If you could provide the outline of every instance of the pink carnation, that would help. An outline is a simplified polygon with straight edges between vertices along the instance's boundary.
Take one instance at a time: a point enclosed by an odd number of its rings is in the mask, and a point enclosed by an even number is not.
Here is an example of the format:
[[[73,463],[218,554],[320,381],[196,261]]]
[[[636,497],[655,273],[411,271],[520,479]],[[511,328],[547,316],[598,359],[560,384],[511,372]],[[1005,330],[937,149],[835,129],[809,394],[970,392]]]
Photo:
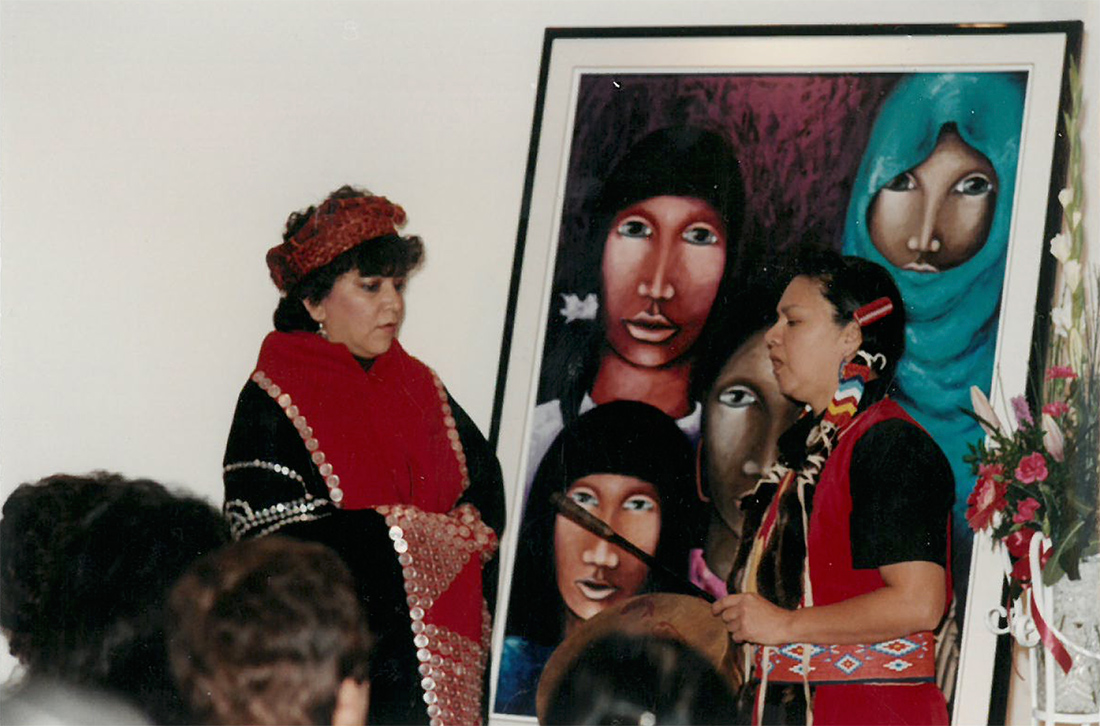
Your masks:
[[[1048,472],[1045,459],[1041,453],[1036,452],[1022,458],[1019,463],[1014,473],[1017,480],[1024,484],[1045,481],[1048,475]]]
[[[1017,513],[1013,517],[1013,523],[1025,524],[1034,520],[1036,512],[1041,505],[1036,499],[1029,497],[1018,503]]]
[[[1067,403],[1063,401],[1058,401],[1046,404],[1042,408],[1042,412],[1055,418],[1066,415],[1070,409]]]
[[[994,515],[1005,508],[1007,503],[1004,496],[1008,485],[1004,483],[991,478],[979,480],[968,498],[969,507],[966,513],[966,519],[971,528],[977,532],[989,526]]]
[[[1071,367],[1065,366],[1051,366],[1046,372],[1046,380],[1063,379],[1075,379],[1078,377],[1076,372]]]

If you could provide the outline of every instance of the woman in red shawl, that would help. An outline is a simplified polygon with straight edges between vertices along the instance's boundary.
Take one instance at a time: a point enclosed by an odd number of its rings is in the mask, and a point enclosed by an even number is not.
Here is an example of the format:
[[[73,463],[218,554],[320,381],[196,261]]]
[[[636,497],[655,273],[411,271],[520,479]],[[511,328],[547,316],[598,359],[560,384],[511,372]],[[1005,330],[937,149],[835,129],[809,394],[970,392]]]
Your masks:
[[[371,658],[371,723],[473,724],[483,720],[492,606],[495,602],[497,538],[503,526],[504,497],[499,466],[485,439],[432,370],[404,350],[395,338],[404,315],[404,282],[424,256],[422,240],[396,233],[405,220],[405,211],[385,198],[343,186],[317,207],[289,215],[283,243],[267,253],[272,278],[283,295],[274,317],[276,330],[264,339],[255,371],[240,394],[224,458],[225,508],[235,539],[275,533],[326,543],[340,553],[354,573],[378,644]]]

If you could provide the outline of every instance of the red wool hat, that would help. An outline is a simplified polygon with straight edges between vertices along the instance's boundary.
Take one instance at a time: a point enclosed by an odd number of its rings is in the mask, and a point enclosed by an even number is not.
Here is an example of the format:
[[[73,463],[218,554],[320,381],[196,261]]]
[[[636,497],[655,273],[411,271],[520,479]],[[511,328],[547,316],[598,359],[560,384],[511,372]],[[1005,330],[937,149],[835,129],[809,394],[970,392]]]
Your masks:
[[[268,251],[266,259],[272,279],[279,290],[285,293],[310,272],[326,265],[341,254],[363,242],[386,235],[397,234],[397,229],[406,222],[406,213],[401,207],[380,196],[368,196],[329,200],[322,203],[308,220],[290,239]]]

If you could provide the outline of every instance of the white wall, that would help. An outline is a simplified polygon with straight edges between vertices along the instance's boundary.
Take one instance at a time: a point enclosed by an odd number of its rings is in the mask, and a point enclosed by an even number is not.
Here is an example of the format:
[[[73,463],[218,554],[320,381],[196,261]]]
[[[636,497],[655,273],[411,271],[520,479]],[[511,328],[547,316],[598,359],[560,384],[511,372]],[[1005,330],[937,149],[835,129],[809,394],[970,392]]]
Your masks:
[[[922,5],[896,3],[460,1],[422,2],[45,2],[4,0],[0,18],[0,499],[19,483],[52,473],[102,468],[162,479],[219,500],[221,455],[235,397],[251,367],[277,298],[262,257],[277,242],[285,215],[350,180],[402,202],[428,247],[428,263],[411,285],[403,342],[436,369],[479,424],[488,429],[544,30],[547,25],[807,23],[835,21],[839,12],[857,20],[1044,19],[1080,16],[1086,4],[1050,2]]]
[[[765,2],[509,0],[254,2],[48,2],[5,0],[0,7],[0,501],[19,483],[60,471],[80,472],[101,468],[160,479],[220,501],[220,460],[236,395],[251,368],[277,298],[263,261],[288,212],[316,201],[344,182],[360,183],[401,203],[428,247],[428,263],[411,284],[403,342],[434,367],[484,430],[489,424],[545,26],[675,25],[787,23],[1051,20],[1087,16],[1092,30],[1100,19],[1094,0],[1006,2]],[[1090,160],[1097,158],[1098,43],[1094,32],[1086,35]],[[1089,237],[1096,251],[1100,232],[1096,166],[1090,172]]]

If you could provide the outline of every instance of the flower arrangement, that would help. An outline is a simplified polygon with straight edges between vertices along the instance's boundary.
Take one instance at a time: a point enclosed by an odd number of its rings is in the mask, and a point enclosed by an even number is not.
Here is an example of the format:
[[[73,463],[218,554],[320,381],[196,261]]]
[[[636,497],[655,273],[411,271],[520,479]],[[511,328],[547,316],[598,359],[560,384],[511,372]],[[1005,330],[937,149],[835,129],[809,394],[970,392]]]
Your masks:
[[[1068,186],[1057,196],[1063,209],[1062,231],[1050,241],[1050,252],[1058,262],[1054,302],[1050,316],[1050,342],[1042,353],[1047,366],[1042,381],[1033,381],[1029,397],[1019,396],[1010,400],[1016,427],[1003,427],[983,393],[975,387],[971,390],[974,412],[965,412],[978,420],[988,436],[985,441],[970,445],[970,454],[965,457],[977,479],[968,501],[967,520],[974,531],[986,530],[1007,549],[1011,564],[1010,601],[1020,596],[1030,579],[1030,540],[1037,534],[1045,535],[1052,544],[1040,554],[1043,584],[1052,585],[1064,576],[1078,580],[1081,559],[1098,552],[1097,506],[1100,483],[1100,267],[1086,278],[1082,257],[1085,248],[1082,221],[1080,118],[1081,90],[1078,68],[1070,66],[1071,106],[1064,119],[1069,139]]]

